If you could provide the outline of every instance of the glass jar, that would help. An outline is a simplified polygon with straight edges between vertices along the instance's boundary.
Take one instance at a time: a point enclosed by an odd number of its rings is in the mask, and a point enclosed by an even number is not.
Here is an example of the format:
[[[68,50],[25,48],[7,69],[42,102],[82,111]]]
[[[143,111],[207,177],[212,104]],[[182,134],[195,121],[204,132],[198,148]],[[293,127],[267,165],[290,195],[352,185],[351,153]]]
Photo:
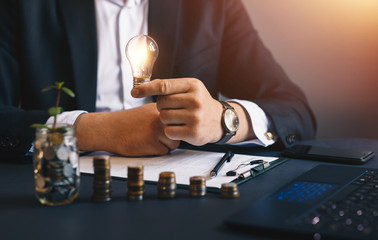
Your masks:
[[[35,194],[40,203],[51,206],[69,204],[78,196],[80,183],[79,156],[74,128],[71,126],[60,127],[54,130],[45,128],[36,128],[36,140],[34,144],[33,164],[34,168]]]

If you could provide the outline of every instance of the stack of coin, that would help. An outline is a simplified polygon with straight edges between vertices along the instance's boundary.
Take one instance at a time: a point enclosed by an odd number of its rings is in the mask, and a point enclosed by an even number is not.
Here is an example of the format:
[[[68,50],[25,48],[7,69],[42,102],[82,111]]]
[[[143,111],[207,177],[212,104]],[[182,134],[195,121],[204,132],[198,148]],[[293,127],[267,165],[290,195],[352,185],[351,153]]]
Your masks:
[[[222,184],[221,189],[221,197],[224,198],[232,199],[233,198],[238,198],[240,195],[237,184],[232,182],[230,183],[226,183]]]
[[[176,193],[176,184],[175,173],[173,172],[161,172],[159,176],[158,185],[158,197],[161,198],[165,199],[174,198]]]
[[[190,196],[195,197],[201,197],[206,195],[206,181],[205,177],[201,176],[195,176],[190,178]]]
[[[128,169],[127,186],[128,184],[127,192],[127,196],[128,200],[141,200],[143,199],[144,189],[143,170],[143,166],[129,166]]]
[[[92,201],[97,202],[103,202],[110,201],[111,199],[111,186],[110,165],[110,157],[108,156],[103,155],[101,156],[95,156],[93,160],[94,172],[94,181],[93,190]]]

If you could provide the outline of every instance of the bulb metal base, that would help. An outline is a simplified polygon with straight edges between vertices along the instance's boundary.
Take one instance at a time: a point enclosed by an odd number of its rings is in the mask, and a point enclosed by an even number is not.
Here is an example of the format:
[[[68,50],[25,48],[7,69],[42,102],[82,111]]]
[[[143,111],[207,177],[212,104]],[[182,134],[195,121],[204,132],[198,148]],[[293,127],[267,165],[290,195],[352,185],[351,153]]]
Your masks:
[[[140,76],[136,77],[133,77],[133,85],[135,88],[135,86],[150,82],[150,77],[148,76]]]

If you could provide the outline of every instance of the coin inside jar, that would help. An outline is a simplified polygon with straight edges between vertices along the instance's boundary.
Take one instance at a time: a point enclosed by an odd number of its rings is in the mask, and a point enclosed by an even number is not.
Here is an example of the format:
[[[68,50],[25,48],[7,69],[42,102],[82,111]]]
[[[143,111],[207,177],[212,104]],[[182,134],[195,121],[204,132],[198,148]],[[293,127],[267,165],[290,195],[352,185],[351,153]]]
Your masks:
[[[41,189],[45,187],[45,181],[43,177],[44,176],[39,175],[41,174],[36,174],[35,177],[35,182],[37,187]]]
[[[70,152],[70,150],[66,147],[62,145],[61,145],[57,151],[56,154],[59,159],[64,161],[68,160]]]
[[[55,158],[55,151],[53,147],[52,146],[48,146],[44,148],[43,151],[44,155],[47,160],[51,160]]]

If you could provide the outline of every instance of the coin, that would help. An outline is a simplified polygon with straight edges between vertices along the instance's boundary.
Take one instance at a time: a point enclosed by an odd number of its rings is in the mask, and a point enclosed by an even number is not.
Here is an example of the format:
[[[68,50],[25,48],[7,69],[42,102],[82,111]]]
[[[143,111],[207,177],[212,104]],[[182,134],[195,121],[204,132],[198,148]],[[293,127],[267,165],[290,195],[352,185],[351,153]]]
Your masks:
[[[63,134],[59,132],[52,132],[49,136],[51,141],[53,144],[53,145],[57,146],[61,144],[63,142],[64,138]]]
[[[141,200],[143,199],[144,189],[144,184],[143,173],[144,167],[141,165],[137,166],[128,166],[127,179],[127,199],[130,200]]]
[[[231,199],[234,198],[238,198],[240,195],[237,184],[232,182],[230,183],[223,183],[221,186],[221,197],[223,198],[227,198]]]
[[[195,197],[201,197],[206,195],[206,181],[205,177],[201,176],[195,176],[190,178],[190,187],[189,185],[190,191],[190,196]]]
[[[63,161],[67,161],[69,157],[70,153],[69,149],[67,148],[63,145],[61,145],[58,149],[56,153],[57,157],[61,160]]]
[[[97,155],[99,156],[94,156],[93,161],[93,165],[96,167],[94,168],[98,167],[105,168],[110,168],[110,156],[106,155]]]
[[[43,149],[44,155],[47,160],[51,160],[55,158],[55,151],[53,147],[52,146],[48,146]]]
[[[75,151],[71,151],[70,153],[69,160],[71,163],[73,168],[77,168],[79,160],[79,154]]]
[[[176,184],[175,173],[173,172],[162,172],[159,174],[158,187],[157,185],[158,191],[158,197],[164,199],[174,198],[176,194]]]
[[[63,169],[63,172],[64,176],[68,178],[72,176],[75,172],[71,165],[72,164],[66,164]]]
[[[44,176],[39,175],[41,174],[36,174],[35,177],[35,182],[37,187],[40,188],[44,188],[45,186],[45,181],[43,177]]]
[[[53,188],[47,197],[51,198],[50,199],[50,202],[54,202],[56,203],[64,201],[67,197],[68,193],[69,195],[69,190],[67,188],[61,187],[56,187],[58,188]]]
[[[48,171],[48,176],[53,180],[59,180],[63,178],[64,178],[63,171],[62,167],[57,167],[57,168],[49,166],[48,167],[46,170]]]
[[[93,159],[94,173],[93,190],[92,197],[92,201],[97,202],[106,202],[111,200],[111,186],[110,163],[110,157],[106,155],[98,155],[100,156],[95,156]]]

